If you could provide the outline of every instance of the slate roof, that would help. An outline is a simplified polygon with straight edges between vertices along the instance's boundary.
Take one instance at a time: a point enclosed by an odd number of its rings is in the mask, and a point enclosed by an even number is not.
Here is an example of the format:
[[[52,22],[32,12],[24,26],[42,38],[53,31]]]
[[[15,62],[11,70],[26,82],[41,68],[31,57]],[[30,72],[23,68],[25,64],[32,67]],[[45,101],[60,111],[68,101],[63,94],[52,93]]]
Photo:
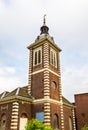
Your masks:
[[[32,98],[28,93],[28,86],[23,86],[25,87],[19,87],[14,90],[10,92],[4,92],[0,94],[0,102],[7,100],[15,99],[15,98],[23,100],[24,99],[28,101],[31,101],[32,99]]]
[[[42,43],[46,40],[50,42],[52,44],[60,51],[63,51],[55,44],[57,43],[53,42],[52,38],[51,38],[47,35],[43,36],[45,37],[38,39],[40,40],[37,40],[33,43],[28,46],[27,48],[29,49],[33,47],[35,45],[39,45],[37,44]]]
[[[16,96],[20,96],[28,98],[32,98],[31,97],[28,93],[27,86],[23,86],[25,87],[19,87],[14,90],[6,95],[5,97]]]
[[[22,86],[24,87],[19,87],[14,90],[10,92],[8,92],[6,91],[0,94],[0,101],[2,101],[6,99],[9,99],[12,98],[10,99],[15,98],[17,97],[21,99],[26,98],[24,99],[30,100],[28,99],[32,100],[32,98],[28,93],[28,86]],[[63,103],[65,106],[73,107],[73,104],[70,102],[64,97],[62,97]]]
[[[0,94],[0,99],[4,98],[9,92],[5,91],[4,92]]]
[[[64,97],[62,97],[63,103],[65,105],[69,106],[74,107],[73,103],[72,103],[69,101]]]

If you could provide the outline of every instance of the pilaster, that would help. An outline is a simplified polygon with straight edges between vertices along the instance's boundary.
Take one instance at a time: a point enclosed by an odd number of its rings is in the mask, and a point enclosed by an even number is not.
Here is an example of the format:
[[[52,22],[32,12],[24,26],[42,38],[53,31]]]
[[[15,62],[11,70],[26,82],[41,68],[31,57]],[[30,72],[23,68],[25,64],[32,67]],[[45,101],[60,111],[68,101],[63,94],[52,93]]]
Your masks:
[[[73,129],[76,130],[75,118],[75,115],[74,108],[72,109],[73,119]]]
[[[48,70],[44,70],[44,98],[45,98],[49,99],[50,97],[50,85],[49,72]],[[44,105],[44,122],[46,125],[50,125],[50,103],[49,102],[45,102]],[[48,43],[45,43],[44,46],[44,68],[47,68],[45,69],[49,68],[49,47]]]
[[[47,102],[45,103],[44,104],[44,122],[46,125],[50,125],[50,104],[51,103]]]
[[[49,88],[50,84],[50,83],[49,79],[50,81],[49,76],[49,71],[48,70],[44,70],[44,98],[49,98],[50,96],[50,86]],[[48,43],[45,43],[44,46],[44,68],[49,68],[49,47]]]
[[[32,62],[32,50],[30,49],[29,62],[29,72],[28,76],[29,74],[28,79],[28,94],[31,95],[31,74]]]
[[[19,103],[17,102],[13,102],[12,106],[12,110],[11,123],[11,130],[18,130],[18,120],[19,108]]]
[[[60,102],[61,102],[61,105],[60,105],[60,113],[61,113],[61,130],[64,130],[64,111],[63,112],[62,85],[61,86],[60,59],[59,58],[58,67],[59,67],[59,87],[60,87]],[[59,57],[60,58],[60,57]]]

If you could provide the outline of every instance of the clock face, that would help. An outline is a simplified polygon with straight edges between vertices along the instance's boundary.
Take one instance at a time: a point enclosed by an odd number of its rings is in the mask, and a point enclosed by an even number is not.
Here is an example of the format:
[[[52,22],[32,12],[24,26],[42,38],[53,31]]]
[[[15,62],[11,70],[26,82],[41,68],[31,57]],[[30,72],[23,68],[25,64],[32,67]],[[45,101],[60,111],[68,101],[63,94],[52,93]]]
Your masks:
[[[52,88],[56,89],[56,82],[53,81],[52,84]]]

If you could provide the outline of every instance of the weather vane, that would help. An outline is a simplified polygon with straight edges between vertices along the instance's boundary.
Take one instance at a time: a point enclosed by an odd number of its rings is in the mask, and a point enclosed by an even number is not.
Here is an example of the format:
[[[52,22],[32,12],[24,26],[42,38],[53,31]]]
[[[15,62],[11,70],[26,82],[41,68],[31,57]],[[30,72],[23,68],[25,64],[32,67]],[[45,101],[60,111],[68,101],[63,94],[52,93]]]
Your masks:
[[[46,22],[46,14],[44,16],[43,23],[45,26]]]

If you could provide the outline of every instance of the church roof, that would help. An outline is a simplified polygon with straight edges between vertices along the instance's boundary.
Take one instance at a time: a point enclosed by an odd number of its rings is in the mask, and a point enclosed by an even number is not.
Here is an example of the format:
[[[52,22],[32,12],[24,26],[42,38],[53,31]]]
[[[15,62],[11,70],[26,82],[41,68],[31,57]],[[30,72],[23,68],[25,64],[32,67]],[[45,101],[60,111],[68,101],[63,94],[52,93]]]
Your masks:
[[[0,102],[6,101],[8,100],[12,101],[10,100],[13,99],[11,100],[16,99],[24,100],[25,99],[27,101],[33,101],[33,99],[28,93],[28,86],[22,86],[24,87],[19,87],[14,90],[10,92],[8,92],[6,91],[0,94]],[[63,104],[66,106],[73,107],[73,104],[70,102],[64,97],[62,97],[63,101]]]
[[[28,89],[27,91],[28,86],[23,86],[25,87],[19,87],[14,90],[10,92],[4,92],[0,94],[0,102],[13,99],[17,99],[24,100],[24,99],[28,101],[31,101],[32,99],[32,98],[28,93]]]
[[[56,44],[53,39],[53,37],[51,37],[47,34],[43,34],[39,36],[38,36],[34,43],[30,44],[27,48],[29,49],[35,46],[36,45],[38,45],[42,43],[47,40],[49,42],[53,45],[60,51],[62,51]]]
[[[14,90],[6,95],[5,97],[16,96],[20,96],[30,98],[32,97],[28,94],[27,87],[27,86],[24,87],[19,87]]]
[[[63,103],[65,106],[74,107],[74,105],[64,97],[62,97]]]
[[[9,92],[5,91],[4,92],[0,94],[0,99],[4,98]]]

